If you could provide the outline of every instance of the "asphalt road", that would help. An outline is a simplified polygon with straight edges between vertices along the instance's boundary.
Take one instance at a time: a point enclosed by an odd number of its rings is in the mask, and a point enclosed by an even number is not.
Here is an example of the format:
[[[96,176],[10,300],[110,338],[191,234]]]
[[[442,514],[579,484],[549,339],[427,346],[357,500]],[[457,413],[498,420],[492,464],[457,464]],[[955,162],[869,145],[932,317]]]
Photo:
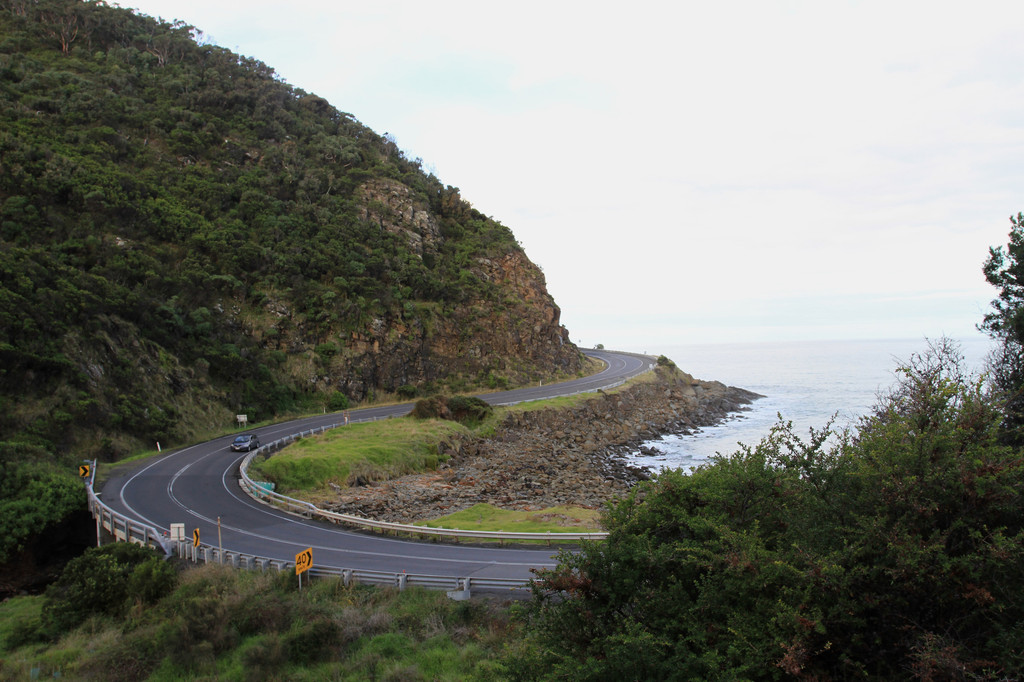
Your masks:
[[[341,529],[328,523],[309,520],[255,502],[238,486],[238,464],[245,455],[228,450],[233,434],[162,455],[107,480],[100,495],[104,503],[120,513],[165,531],[174,523],[184,523],[188,534],[198,527],[202,542],[231,551],[290,561],[301,551],[312,546],[317,566],[441,576],[529,579],[531,568],[554,566],[551,548],[532,549],[443,544],[389,538]],[[507,404],[607,388],[648,369],[652,362],[650,357],[603,351],[584,351],[608,364],[605,370],[595,375],[573,381],[479,396],[493,404]],[[342,421],[336,413],[253,429],[264,443],[292,434]],[[408,404],[349,411],[351,421],[405,415],[412,407]]]

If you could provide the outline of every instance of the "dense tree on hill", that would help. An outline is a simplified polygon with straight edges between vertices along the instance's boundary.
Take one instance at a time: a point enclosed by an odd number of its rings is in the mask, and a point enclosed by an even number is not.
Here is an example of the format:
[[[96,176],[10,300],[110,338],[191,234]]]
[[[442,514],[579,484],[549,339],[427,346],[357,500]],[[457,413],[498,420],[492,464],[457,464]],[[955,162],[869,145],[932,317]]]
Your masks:
[[[957,352],[945,341],[900,369],[898,386],[861,423],[857,434],[831,434],[827,428],[802,441],[783,423],[755,447],[714,459],[691,474],[671,470],[640,486],[608,512],[609,540],[561,556],[558,568],[540,574],[528,616],[529,642],[510,659],[520,679],[1018,679],[1024,668],[1024,592],[1019,579],[1024,566],[1024,457],[997,441],[1000,407],[975,379],[962,373]]]
[[[0,444],[0,466],[16,466],[38,448],[70,472],[82,455],[115,459],[144,445],[176,443],[230,424],[236,412],[261,420],[296,407],[318,408],[340,393],[353,402],[405,386],[423,393],[448,386],[458,391],[496,374],[512,383],[578,370],[581,363],[537,268],[526,258],[509,229],[486,216],[400,151],[393,137],[379,135],[323,99],[282,82],[268,65],[204,42],[194,26],[155,20],[94,0],[0,0]]]

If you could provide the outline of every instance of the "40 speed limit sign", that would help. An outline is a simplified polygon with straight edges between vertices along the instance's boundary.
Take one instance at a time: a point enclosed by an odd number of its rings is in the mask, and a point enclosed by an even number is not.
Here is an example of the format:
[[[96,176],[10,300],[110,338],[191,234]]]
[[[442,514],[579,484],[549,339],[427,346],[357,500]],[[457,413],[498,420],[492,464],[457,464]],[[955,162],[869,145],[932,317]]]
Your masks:
[[[310,569],[313,563],[312,548],[308,548],[295,556],[295,566],[296,574],[299,575]]]

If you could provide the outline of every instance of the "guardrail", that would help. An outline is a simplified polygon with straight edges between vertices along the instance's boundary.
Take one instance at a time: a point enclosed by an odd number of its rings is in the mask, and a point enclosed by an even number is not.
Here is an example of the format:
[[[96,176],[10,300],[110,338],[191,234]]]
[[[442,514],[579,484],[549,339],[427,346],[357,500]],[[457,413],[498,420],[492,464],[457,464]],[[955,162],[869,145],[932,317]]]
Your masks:
[[[362,584],[393,587],[400,590],[414,586],[447,591],[449,597],[456,599],[468,598],[474,589],[489,592],[527,590],[529,580],[476,577],[459,577],[417,574],[317,566],[313,566],[306,572],[313,577],[336,577],[341,579],[346,586],[357,583]],[[173,552],[181,559],[207,563],[218,563],[238,568],[262,570],[293,571],[296,564],[292,561],[265,558],[226,550],[222,552],[217,548],[207,545],[196,546],[186,541],[176,541]]]
[[[115,511],[101,501],[94,491],[94,483],[97,463],[94,459],[91,466],[89,476],[85,483],[87,494],[87,507],[97,523],[97,544],[101,543],[100,528],[104,529],[118,541],[133,543],[161,549],[169,555],[170,551],[169,539],[167,533],[155,527],[127,517]]]
[[[167,552],[166,538],[162,532],[151,526],[143,524],[119,514],[102,503],[95,495],[90,482],[87,486],[89,510],[97,522],[97,526],[105,529],[118,541],[139,544],[161,549]]]
[[[102,502],[94,492],[95,462],[90,477],[86,482],[89,509],[97,523],[97,543],[101,542],[99,530],[104,529],[118,541],[135,543],[162,550],[166,555],[202,563],[218,563],[244,569],[288,571],[294,570],[295,562],[226,550],[206,544],[199,544],[170,538],[167,531],[129,518],[117,512]],[[354,583],[394,587],[401,590],[409,586],[420,586],[430,589],[444,589],[452,599],[468,599],[474,589],[488,592],[526,590],[529,580],[474,577],[458,577],[387,572],[337,567],[314,566],[306,572],[313,577],[339,576],[347,586]]]

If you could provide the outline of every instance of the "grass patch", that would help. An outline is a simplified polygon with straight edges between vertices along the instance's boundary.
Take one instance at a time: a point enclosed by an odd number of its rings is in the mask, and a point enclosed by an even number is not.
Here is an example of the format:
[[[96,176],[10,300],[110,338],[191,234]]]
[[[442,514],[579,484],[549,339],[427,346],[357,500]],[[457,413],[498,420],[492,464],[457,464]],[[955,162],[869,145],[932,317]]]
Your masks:
[[[24,643],[26,628],[39,625],[43,600],[42,596],[26,596],[6,600],[0,603],[0,655],[1,655]]]
[[[598,392],[588,392],[567,396],[563,396],[549,399],[526,402],[499,408],[502,410],[506,410],[510,412],[530,412],[548,409],[566,409],[574,407],[598,396]]]
[[[500,418],[506,412],[528,412],[549,409],[566,409],[571,408],[604,394],[613,395],[638,384],[651,383],[658,380],[656,372],[645,372],[628,380],[621,385],[600,392],[596,391],[527,402],[517,404],[500,408],[496,411]]]
[[[600,510],[566,506],[554,507],[536,511],[504,510],[485,503],[481,503],[467,509],[432,520],[417,523],[417,525],[450,529],[519,532],[581,532],[602,530],[600,523]]]
[[[330,484],[345,486],[383,480],[411,473],[435,469],[448,456],[439,454],[439,444],[467,433],[467,428],[451,421],[399,418],[376,422],[356,423],[299,441],[266,460],[254,462],[250,475],[274,482],[280,490],[314,492]]]

